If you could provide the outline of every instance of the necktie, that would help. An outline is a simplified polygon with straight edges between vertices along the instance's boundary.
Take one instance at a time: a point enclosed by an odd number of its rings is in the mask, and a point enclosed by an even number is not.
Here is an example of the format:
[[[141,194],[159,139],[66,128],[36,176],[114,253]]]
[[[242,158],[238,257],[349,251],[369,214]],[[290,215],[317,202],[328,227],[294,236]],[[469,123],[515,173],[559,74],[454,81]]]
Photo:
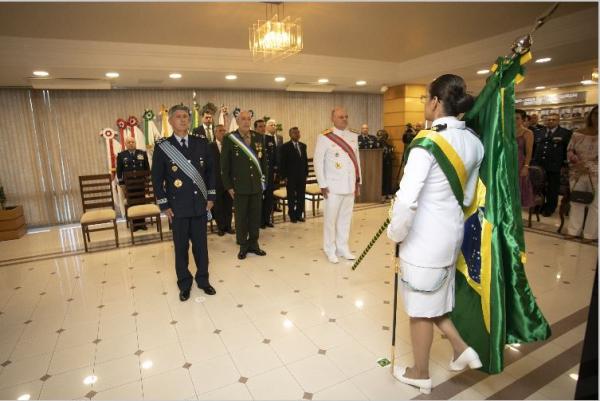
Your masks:
[[[301,152],[299,146],[297,142],[294,142],[294,145],[300,157],[301,157]]]
[[[210,124],[208,127],[207,125],[208,138],[211,143],[213,140],[212,126]]]
[[[186,139],[184,138],[181,139],[181,144],[182,148],[187,150]]]

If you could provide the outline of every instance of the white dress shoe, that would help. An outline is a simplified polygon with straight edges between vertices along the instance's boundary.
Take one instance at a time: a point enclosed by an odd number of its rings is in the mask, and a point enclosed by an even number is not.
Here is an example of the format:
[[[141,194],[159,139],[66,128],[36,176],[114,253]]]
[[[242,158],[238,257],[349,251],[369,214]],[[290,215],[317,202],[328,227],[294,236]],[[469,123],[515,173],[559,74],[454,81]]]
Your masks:
[[[414,379],[408,378],[404,376],[406,369],[405,367],[395,367],[393,375],[396,379],[403,383],[413,386],[418,387],[420,392],[424,394],[430,394],[432,387],[432,379]]]
[[[482,367],[482,364],[478,355],[475,350],[469,347],[454,361],[450,361],[449,369],[453,371],[460,371],[464,370],[467,366],[471,369],[478,369]]]
[[[348,260],[355,260],[356,258],[356,256],[350,252],[349,251],[343,252],[342,252],[338,255]]]
[[[339,260],[336,255],[327,254],[328,261],[334,264],[336,264],[340,261]]]

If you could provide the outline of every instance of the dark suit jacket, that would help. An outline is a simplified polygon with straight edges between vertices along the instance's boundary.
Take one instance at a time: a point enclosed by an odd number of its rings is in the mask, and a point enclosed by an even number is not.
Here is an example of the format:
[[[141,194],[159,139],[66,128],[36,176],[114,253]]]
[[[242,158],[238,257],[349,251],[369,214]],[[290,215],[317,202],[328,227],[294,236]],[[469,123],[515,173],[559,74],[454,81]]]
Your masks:
[[[279,150],[280,154],[279,157],[280,159],[279,172],[282,178],[286,179],[290,182],[296,182],[304,180],[305,181],[308,174],[308,161],[306,147],[305,143],[298,142],[302,156],[299,155],[291,140],[282,145]]]
[[[214,142],[214,133],[215,127],[213,123],[212,127],[213,139],[212,141],[210,137],[209,139],[203,125],[202,125],[192,130],[192,135],[195,136],[207,139],[210,142]]]
[[[187,150],[182,148],[174,133],[170,137],[157,141],[153,156],[152,175],[153,185],[157,203],[162,211],[171,208],[176,218],[181,217],[191,217],[205,215],[207,201],[194,183],[161,148],[159,144],[166,140],[184,155],[184,156],[201,175],[206,185],[208,200],[215,201],[215,171],[212,154],[209,148],[209,144],[206,139],[188,135],[188,143]]]
[[[215,168],[215,184],[217,193],[226,191],[223,185],[223,181],[221,176],[220,159],[220,152],[216,141],[209,144],[209,146],[211,151]]]
[[[142,150],[136,149],[134,152],[133,157],[129,150],[121,151],[117,156],[117,160],[116,173],[119,184],[122,185],[124,184],[124,172],[133,171],[146,171],[150,170],[148,159],[147,152]]]
[[[536,146],[536,151],[538,154],[540,165],[550,172],[560,172],[562,166],[566,165],[567,155],[567,147],[572,135],[571,131],[562,127],[558,126],[552,135],[547,128],[542,142],[540,146]]]

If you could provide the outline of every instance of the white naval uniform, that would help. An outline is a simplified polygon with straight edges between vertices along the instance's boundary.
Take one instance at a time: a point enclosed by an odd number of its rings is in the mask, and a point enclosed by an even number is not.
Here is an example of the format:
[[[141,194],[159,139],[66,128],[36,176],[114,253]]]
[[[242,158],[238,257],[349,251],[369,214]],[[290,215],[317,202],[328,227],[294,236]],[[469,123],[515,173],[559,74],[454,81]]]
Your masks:
[[[447,269],[448,275],[443,285],[436,292],[416,292],[403,281],[399,283],[402,289],[405,309],[410,317],[431,317],[440,316],[451,311],[454,306],[454,284],[455,264],[462,244],[464,228],[464,217],[463,210],[452,191],[448,180],[434,157],[426,149],[416,147],[410,152],[393,208],[391,221],[387,231],[388,237],[392,240],[400,243],[400,262],[405,280],[413,280],[418,286],[412,288],[423,288],[440,278]],[[434,121],[432,125],[446,124],[447,128],[438,132],[454,149],[462,161],[468,176],[464,196],[464,205],[470,205],[474,198],[478,175],[484,152],[482,142],[471,132],[466,130],[465,123],[453,117],[444,117]]]
[[[313,161],[316,177],[320,188],[328,188],[329,194],[325,201],[324,220],[323,249],[328,256],[349,254],[350,252],[348,244],[355,193],[357,179],[353,162],[344,150],[324,135],[320,135],[317,140]],[[347,130],[340,130],[334,127],[332,131],[348,143],[354,152],[358,164],[360,184],[360,163],[357,134]]]

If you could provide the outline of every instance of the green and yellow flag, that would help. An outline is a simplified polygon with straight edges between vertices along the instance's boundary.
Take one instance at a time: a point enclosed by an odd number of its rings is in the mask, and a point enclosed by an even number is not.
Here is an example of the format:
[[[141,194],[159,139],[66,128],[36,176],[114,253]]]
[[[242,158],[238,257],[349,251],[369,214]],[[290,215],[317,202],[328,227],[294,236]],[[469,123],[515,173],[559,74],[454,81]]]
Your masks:
[[[481,166],[476,198],[473,204],[465,209],[465,228],[462,249],[457,266],[455,312],[451,317],[464,340],[477,351],[483,364],[482,370],[489,373],[499,373],[504,369],[503,353],[506,344],[530,342],[544,340],[550,336],[550,328],[537,305],[528,283],[524,268],[525,251],[518,179],[517,147],[515,137],[515,123],[514,86],[523,78],[524,72],[522,65],[532,58],[529,52],[516,58],[500,57],[492,68],[493,73],[477,98],[474,106],[463,118],[469,127],[475,130],[481,137],[485,150],[485,155]]]

